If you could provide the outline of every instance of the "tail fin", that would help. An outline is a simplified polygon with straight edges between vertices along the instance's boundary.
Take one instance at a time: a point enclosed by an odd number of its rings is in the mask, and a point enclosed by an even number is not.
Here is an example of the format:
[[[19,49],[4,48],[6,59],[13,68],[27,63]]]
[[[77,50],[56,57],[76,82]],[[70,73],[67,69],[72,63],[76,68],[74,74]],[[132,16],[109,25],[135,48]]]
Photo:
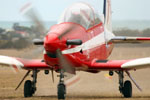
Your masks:
[[[107,29],[108,30],[112,32],[112,21],[111,17],[112,17],[111,4],[111,0],[104,0],[104,9],[103,7],[104,20],[105,26]]]

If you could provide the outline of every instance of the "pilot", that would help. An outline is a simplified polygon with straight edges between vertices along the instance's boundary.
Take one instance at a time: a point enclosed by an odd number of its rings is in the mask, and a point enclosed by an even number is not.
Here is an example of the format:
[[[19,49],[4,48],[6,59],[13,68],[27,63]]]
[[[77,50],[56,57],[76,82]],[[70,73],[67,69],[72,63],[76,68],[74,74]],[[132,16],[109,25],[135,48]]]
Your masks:
[[[73,22],[79,24],[84,27],[87,28],[87,24],[86,26],[87,22],[85,19],[86,18],[82,18],[84,17],[82,13],[81,15],[81,13],[76,11],[72,11],[70,17],[68,18],[68,22]]]

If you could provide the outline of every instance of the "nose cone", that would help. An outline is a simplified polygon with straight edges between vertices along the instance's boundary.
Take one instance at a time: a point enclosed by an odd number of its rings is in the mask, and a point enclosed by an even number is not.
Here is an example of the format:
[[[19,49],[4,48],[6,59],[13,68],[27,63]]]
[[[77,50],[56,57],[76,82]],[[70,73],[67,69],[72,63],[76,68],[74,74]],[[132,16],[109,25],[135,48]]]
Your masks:
[[[57,50],[60,39],[59,41],[57,34],[51,33],[49,34],[45,37],[44,46],[46,50],[47,51],[51,51],[52,52]]]

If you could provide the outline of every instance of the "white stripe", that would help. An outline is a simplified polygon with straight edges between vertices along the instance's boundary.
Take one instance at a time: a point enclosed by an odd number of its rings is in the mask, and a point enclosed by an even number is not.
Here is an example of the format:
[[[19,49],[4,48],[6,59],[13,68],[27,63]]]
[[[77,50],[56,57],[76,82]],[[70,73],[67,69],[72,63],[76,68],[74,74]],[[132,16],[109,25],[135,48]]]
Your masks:
[[[94,48],[105,43],[104,34],[104,32],[94,37],[90,40],[87,41],[81,45],[71,49],[69,49],[62,51],[63,54],[67,54],[79,52],[80,50],[84,50],[82,51]]]

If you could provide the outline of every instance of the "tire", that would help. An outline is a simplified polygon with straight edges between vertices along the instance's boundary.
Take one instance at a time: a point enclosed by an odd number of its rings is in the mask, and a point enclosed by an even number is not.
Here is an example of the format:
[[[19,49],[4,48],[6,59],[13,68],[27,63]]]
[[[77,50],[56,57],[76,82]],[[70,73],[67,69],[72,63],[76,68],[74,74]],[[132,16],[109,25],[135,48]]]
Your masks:
[[[132,85],[130,81],[128,80],[126,81],[125,81],[123,90],[123,94],[125,98],[131,98],[132,96]]]
[[[65,99],[66,95],[66,88],[64,84],[58,84],[58,89],[57,96],[58,94],[58,99]]]
[[[32,82],[29,80],[27,80],[24,85],[24,97],[31,97],[33,93],[31,92],[33,91],[32,88]]]

